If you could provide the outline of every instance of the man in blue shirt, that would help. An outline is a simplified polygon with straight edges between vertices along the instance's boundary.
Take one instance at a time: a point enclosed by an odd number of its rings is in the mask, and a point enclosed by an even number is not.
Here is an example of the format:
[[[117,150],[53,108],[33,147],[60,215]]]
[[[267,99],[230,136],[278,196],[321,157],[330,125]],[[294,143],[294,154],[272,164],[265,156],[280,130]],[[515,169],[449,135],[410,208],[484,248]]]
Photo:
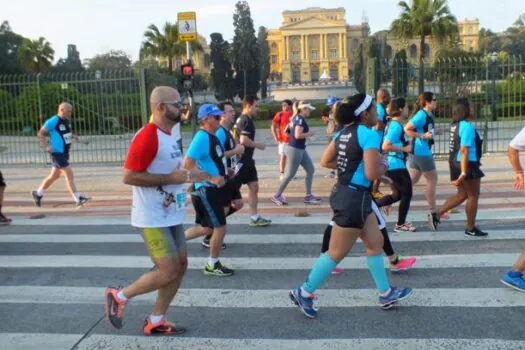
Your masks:
[[[69,163],[69,152],[71,144],[74,138],[78,142],[79,137],[73,135],[70,126],[70,119],[72,112],[72,105],[64,102],[59,105],[57,114],[46,121],[40,130],[38,135],[42,148],[46,150],[51,156],[53,167],[50,174],[42,183],[38,190],[31,192],[35,203],[39,208],[45,191],[63,174],[66,178],[68,188],[75,201],[77,206],[81,206],[91,200],[91,198],[81,196],[76,187],[72,170]]]
[[[224,210],[225,185],[227,178],[227,171],[223,161],[224,151],[215,133],[220,126],[220,119],[223,112],[216,106],[210,104],[205,104],[199,107],[198,118],[201,124],[201,128],[195,135],[188,149],[184,162],[184,166],[189,172],[198,167],[210,175],[210,180],[194,183],[195,190],[192,194],[192,201],[196,216],[196,224],[203,228],[208,228],[213,230],[210,242],[210,253],[208,262],[203,271],[205,275],[216,276],[232,276],[235,272],[223,265],[218,259],[226,231],[226,216]],[[207,231],[202,229],[193,230],[186,231],[186,239],[191,239],[203,234]]]

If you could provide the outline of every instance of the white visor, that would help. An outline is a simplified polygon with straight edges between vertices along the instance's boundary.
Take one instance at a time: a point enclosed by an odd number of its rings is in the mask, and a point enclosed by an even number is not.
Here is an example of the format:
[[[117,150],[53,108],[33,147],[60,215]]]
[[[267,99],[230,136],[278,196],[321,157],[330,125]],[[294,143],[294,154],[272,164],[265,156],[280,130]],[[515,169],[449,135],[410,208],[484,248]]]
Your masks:
[[[307,108],[311,110],[316,110],[316,108],[310,104],[308,103],[306,104],[300,104],[298,107],[298,109],[302,109]]]
[[[371,96],[367,94],[365,99],[359,107],[355,110],[354,115],[357,116],[358,116],[363,112],[368,109],[371,104],[373,100]]]

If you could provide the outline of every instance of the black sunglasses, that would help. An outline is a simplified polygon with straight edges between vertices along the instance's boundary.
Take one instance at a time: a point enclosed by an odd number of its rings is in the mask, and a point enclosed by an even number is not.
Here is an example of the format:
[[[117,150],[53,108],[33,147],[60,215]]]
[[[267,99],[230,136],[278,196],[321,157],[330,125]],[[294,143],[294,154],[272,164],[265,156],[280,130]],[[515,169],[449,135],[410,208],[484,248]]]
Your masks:
[[[164,102],[161,102],[161,103],[166,105],[170,105],[179,109],[181,109],[183,104],[182,105],[182,101],[168,101]]]

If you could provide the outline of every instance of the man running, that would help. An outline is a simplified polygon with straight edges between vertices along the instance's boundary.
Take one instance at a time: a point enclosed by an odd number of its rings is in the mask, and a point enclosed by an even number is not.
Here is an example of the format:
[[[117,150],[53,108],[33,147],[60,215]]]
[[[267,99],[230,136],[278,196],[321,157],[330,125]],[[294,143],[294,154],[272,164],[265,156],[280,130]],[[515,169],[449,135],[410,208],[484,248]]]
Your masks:
[[[186,214],[186,183],[192,181],[202,181],[210,176],[201,171],[188,172],[182,168],[182,153],[176,138],[171,132],[175,124],[180,122],[181,105],[179,92],[171,87],[161,86],[153,90],[150,97],[150,103],[153,114],[153,121],[139,130],[131,142],[124,168],[124,183],[133,187],[133,200],[131,218],[131,224],[140,230],[156,269],[145,274],[125,288],[107,287],[105,294],[105,315],[110,324],[117,329],[122,328],[123,311],[128,301],[136,296],[158,290],[158,296],[152,314],[147,317],[143,330],[145,335],[160,334],[178,335],[185,332],[185,328],[179,328],[166,320],[165,315],[177,292],[187,268],[187,252],[183,224]]]
[[[194,185],[195,190],[192,194],[192,201],[196,216],[196,224],[206,229],[213,229],[210,241],[210,253],[208,261],[203,271],[205,275],[224,277],[233,275],[234,271],[223,265],[218,259],[226,231],[226,217],[224,208],[225,204],[224,198],[228,189],[223,187],[226,183],[226,168],[223,163],[224,151],[215,133],[220,126],[220,118],[223,113],[217,106],[210,104],[203,104],[198,110],[198,119],[201,124],[201,128],[195,135],[188,149],[184,162],[184,167],[189,170],[200,168],[214,177],[215,181],[196,181]],[[204,229],[193,233],[187,231],[187,238],[190,239],[206,233]]]
[[[512,167],[515,172],[515,179],[514,186],[516,190],[524,192],[525,188],[524,172],[519,158],[520,152],[525,150],[525,126],[515,137],[510,143],[508,150],[509,159]],[[505,274],[501,280],[501,282],[507,286],[522,292],[525,292],[525,280],[522,275],[525,271],[525,249],[514,265],[512,269]]]
[[[266,144],[259,142],[255,142],[255,136],[256,132],[253,120],[258,111],[258,98],[255,96],[245,96],[243,103],[243,108],[241,116],[237,120],[235,127],[235,133],[238,137],[239,143],[245,147],[245,151],[238,163],[238,172],[236,179],[240,185],[247,184],[249,190],[248,199],[248,203],[250,207],[251,216],[250,221],[250,226],[255,227],[264,227],[270,225],[272,221],[261,217],[258,213],[258,194],[259,190],[258,175],[253,157],[255,149],[266,150]]]
[[[2,213],[2,210],[4,195],[6,184],[1,171],[0,172],[0,225],[6,225],[11,223],[12,219],[6,216]]]
[[[50,174],[44,180],[38,189],[31,193],[36,206],[41,207],[41,202],[45,191],[63,174],[66,178],[67,185],[70,193],[73,197],[77,206],[81,206],[92,199],[88,197],[81,196],[77,189],[74,179],[73,171],[69,163],[69,153],[71,144],[73,139],[78,141],[79,137],[73,135],[70,126],[70,119],[72,112],[72,105],[64,102],[59,105],[57,114],[46,121],[40,130],[38,135],[42,148],[46,150],[51,156],[53,166]]]
[[[272,121],[271,132],[278,147],[278,153],[280,157],[279,163],[280,179],[282,182],[284,175],[286,164],[289,136],[285,131],[286,128],[292,116],[292,100],[284,100],[282,103],[282,110],[275,115]]]

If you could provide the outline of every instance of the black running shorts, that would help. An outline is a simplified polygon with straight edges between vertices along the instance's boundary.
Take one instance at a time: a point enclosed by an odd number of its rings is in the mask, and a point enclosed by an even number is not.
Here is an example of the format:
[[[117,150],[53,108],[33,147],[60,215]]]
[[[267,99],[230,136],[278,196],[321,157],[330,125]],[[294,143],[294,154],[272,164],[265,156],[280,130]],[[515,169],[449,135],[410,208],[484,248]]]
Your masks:
[[[255,162],[253,162],[246,164],[242,164],[242,165],[235,177],[235,181],[237,182],[239,186],[255,182],[258,182],[258,175],[257,170],[255,164]]]
[[[333,188],[330,198],[330,204],[334,215],[333,220],[339,227],[361,229],[363,228],[367,218],[372,211],[372,197],[369,191],[361,190],[357,190],[337,183]]]
[[[233,200],[237,200],[242,199],[242,196],[240,190],[240,184],[234,179],[230,179],[223,188],[224,194],[224,207],[226,207],[230,206],[230,205]]]
[[[6,184],[3,176],[1,170],[0,172],[0,187],[6,187]]]
[[[485,176],[483,171],[480,168],[478,162],[468,162],[468,168],[466,178],[468,180],[472,179],[481,178]],[[461,174],[461,165],[459,161],[455,160],[449,160],[450,177],[451,181],[456,181]]]
[[[224,188],[208,187],[202,187],[192,193],[191,198],[195,210],[196,218],[195,223],[203,227],[214,228],[226,225],[226,217],[224,211],[225,204],[224,203]]]

